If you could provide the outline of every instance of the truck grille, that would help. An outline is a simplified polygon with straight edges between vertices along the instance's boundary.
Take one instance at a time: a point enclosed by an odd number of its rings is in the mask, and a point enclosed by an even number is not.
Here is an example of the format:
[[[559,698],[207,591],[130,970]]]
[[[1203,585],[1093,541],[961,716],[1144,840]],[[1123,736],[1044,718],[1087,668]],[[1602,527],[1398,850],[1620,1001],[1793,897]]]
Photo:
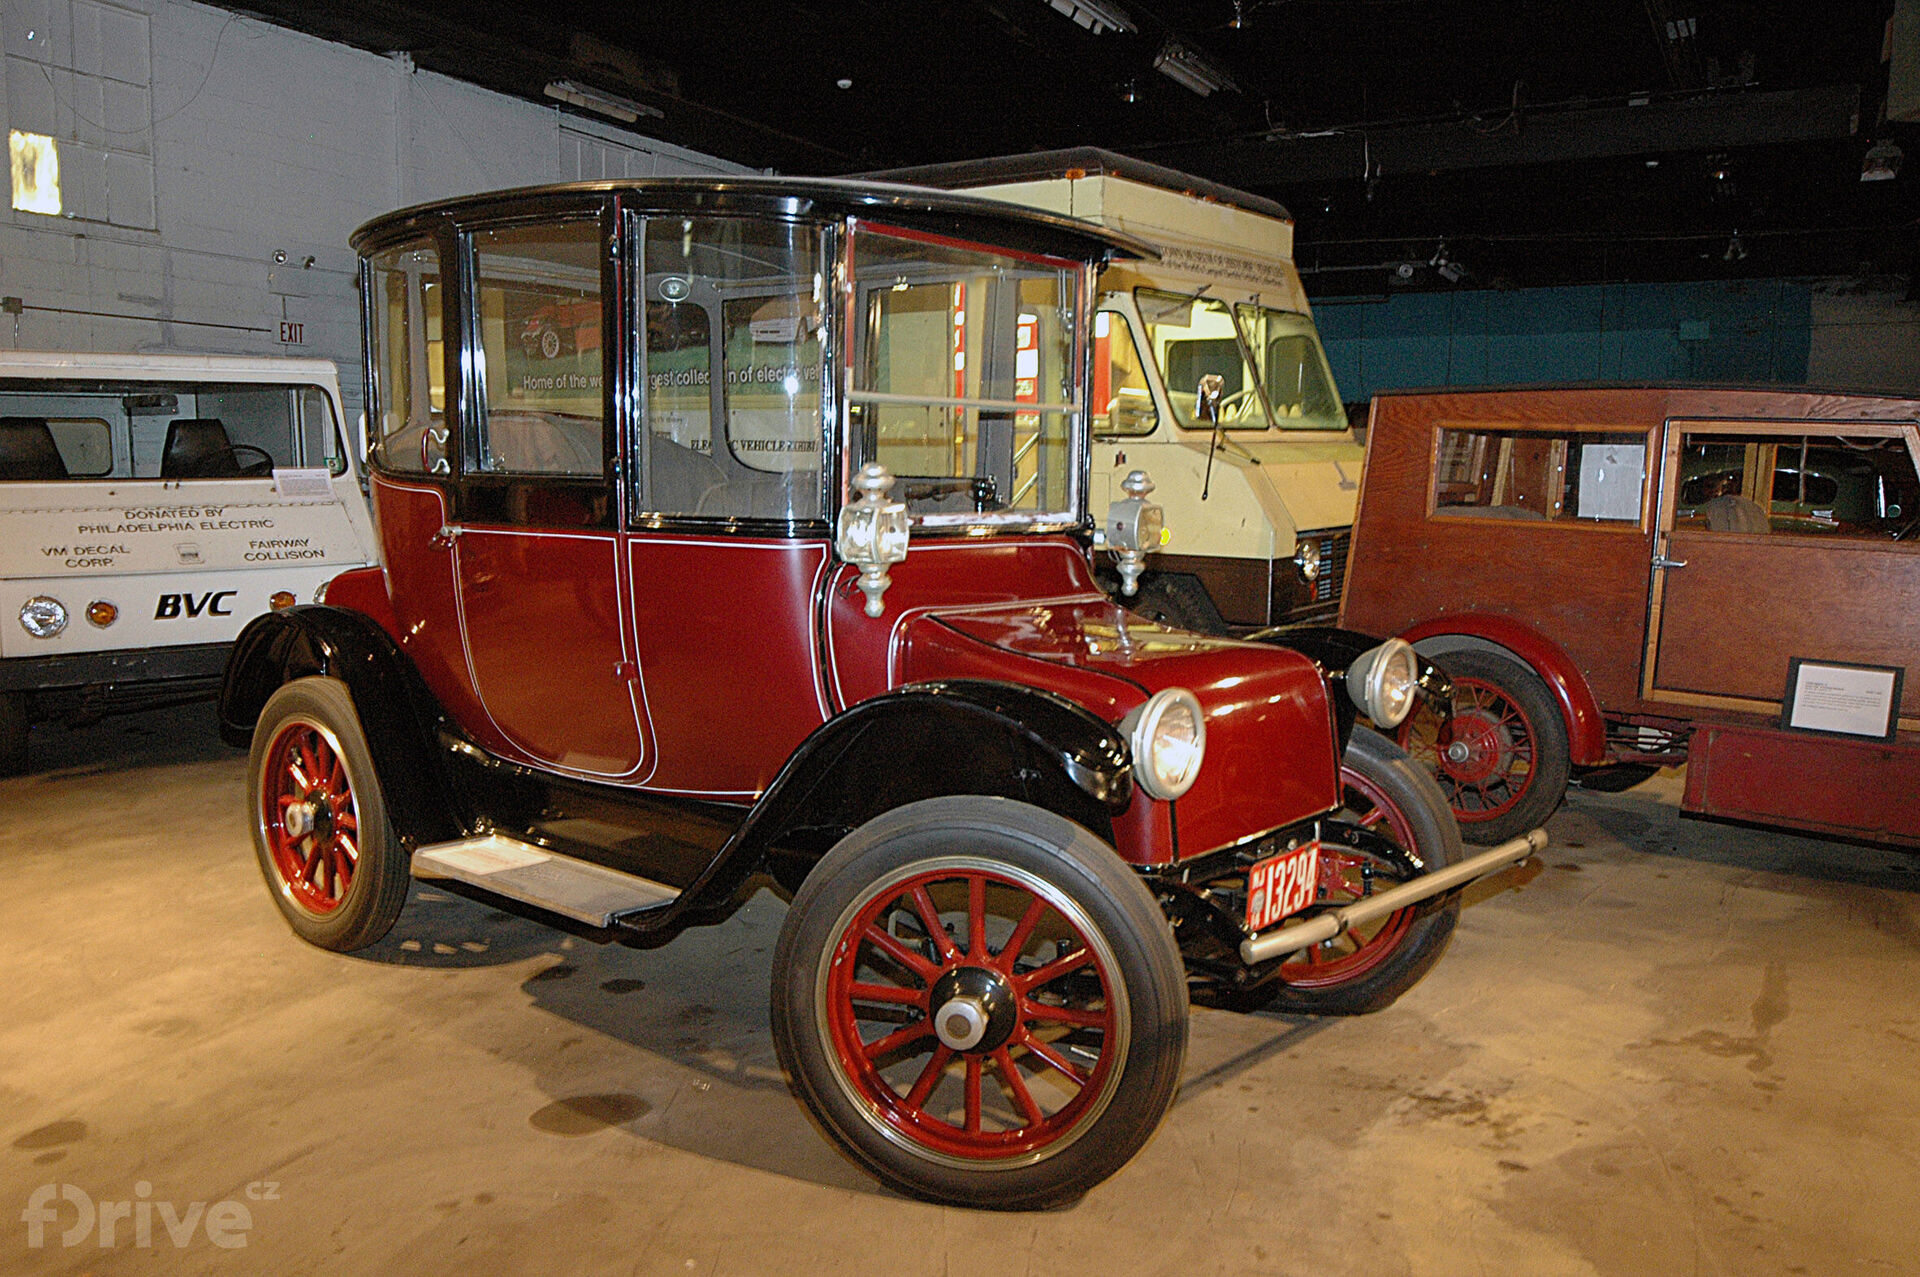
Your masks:
[[[1314,598],[1317,603],[1338,607],[1344,572],[1352,535],[1350,529],[1339,529],[1318,534],[1318,540],[1321,563],[1320,573],[1314,584]]]

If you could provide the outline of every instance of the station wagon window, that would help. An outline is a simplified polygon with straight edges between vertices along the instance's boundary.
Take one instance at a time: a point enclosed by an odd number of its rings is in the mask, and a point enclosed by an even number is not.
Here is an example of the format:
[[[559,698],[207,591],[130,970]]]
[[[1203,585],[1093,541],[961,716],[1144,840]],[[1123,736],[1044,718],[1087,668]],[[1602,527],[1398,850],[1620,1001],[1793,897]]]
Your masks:
[[[1840,536],[1873,539],[1911,538],[1920,514],[1920,481],[1905,437],[1806,433],[1734,433],[1718,431],[1688,431],[1682,438],[1675,526],[1719,532],[1777,535]]]
[[[739,218],[655,218],[645,228],[643,304],[645,317],[646,449],[638,508],[648,515],[803,521],[821,518],[825,427],[822,410],[823,348],[821,333],[828,290],[819,227]]]
[[[604,475],[606,449],[602,345],[601,234],[597,220],[479,230],[472,235],[479,356],[483,395],[472,425],[473,442],[466,469],[483,473],[593,477]]]
[[[1121,312],[1102,310],[1095,315],[1093,383],[1091,399],[1094,435],[1147,435],[1157,428],[1159,417],[1129,320]]]
[[[851,247],[856,305],[851,406],[856,466],[877,459],[901,479],[896,489],[916,522],[929,526],[995,523],[1065,522],[1074,519],[1078,488],[1074,465],[1077,272],[1076,264],[862,226]]]
[[[39,379],[0,384],[0,478],[74,479],[155,478],[186,480],[265,476],[281,468],[325,468],[336,475],[345,471],[345,452],[331,398],[320,386],[283,383],[152,382],[67,382]]]
[[[1439,433],[1433,509],[1438,516],[1639,525],[1646,483],[1646,436],[1640,432],[1443,428]]]
[[[372,388],[374,433],[372,460],[386,470],[447,473],[442,292],[440,252],[427,241],[389,250],[370,259],[368,280],[374,384]]]

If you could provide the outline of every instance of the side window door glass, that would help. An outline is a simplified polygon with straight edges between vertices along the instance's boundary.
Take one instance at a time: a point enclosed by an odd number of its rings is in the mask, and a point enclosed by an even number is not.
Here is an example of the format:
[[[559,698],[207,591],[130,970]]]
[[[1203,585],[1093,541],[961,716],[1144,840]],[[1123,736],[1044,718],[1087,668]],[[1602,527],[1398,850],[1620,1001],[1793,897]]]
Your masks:
[[[381,468],[393,471],[448,474],[442,275],[439,249],[425,240],[383,252],[370,260],[369,304],[373,366],[372,459]]]
[[[799,522],[822,518],[824,322],[827,288],[821,232],[816,226],[725,218],[652,218],[646,225],[641,303],[644,313],[646,392],[644,452],[636,510],[644,516]]]
[[[602,360],[603,302],[600,260],[601,231],[597,219],[481,230],[472,234],[480,398],[470,426],[473,434],[466,469],[471,473],[599,478],[606,474],[606,398]]]
[[[1122,312],[1103,310],[1095,314],[1092,406],[1094,435],[1147,435],[1158,427],[1159,418],[1131,324]]]
[[[1437,516],[1623,525],[1637,525],[1641,522],[1647,470],[1646,436],[1639,432],[1442,428],[1439,436],[1435,476],[1434,512]]]
[[[1807,536],[1838,536],[1879,540],[1912,539],[1920,529],[1920,482],[1904,436],[1742,434],[1690,432],[1683,436],[1675,526],[1718,532]]]

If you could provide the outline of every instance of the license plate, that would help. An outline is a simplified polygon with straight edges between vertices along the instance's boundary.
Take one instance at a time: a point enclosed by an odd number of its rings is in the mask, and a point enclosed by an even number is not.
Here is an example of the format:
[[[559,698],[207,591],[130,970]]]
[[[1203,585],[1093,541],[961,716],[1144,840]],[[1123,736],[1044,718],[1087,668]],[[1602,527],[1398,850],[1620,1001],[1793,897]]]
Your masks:
[[[1250,868],[1248,881],[1247,926],[1250,931],[1259,931],[1313,903],[1317,895],[1320,842],[1316,839],[1292,850],[1263,859]]]

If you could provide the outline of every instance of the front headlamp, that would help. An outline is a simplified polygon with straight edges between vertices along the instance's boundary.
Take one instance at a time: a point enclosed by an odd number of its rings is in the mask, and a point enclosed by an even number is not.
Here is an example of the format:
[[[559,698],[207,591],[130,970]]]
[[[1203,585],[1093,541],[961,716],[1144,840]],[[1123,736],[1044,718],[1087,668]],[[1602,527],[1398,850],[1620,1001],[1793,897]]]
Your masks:
[[[1316,582],[1322,570],[1321,550],[1318,541],[1301,540],[1296,542],[1296,551],[1293,560],[1303,579],[1309,583]]]
[[[1205,752],[1205,718],[1197,698],[1185,689],[1171,688],[1162,690],[1122,719],[1120,726],[1130,742],[1136,780],[1151,797],[1165,801],[1177,799],[1191,787],[1197,777]]]
[[[67,610],[61,602],[49,596],[40,595],[27,599],[21,607],[18,619],[23,628],[35,638],[53,638],[66,628],[69,618]]]
[[[1403,639],[1393,638],[1364,653],[1349,666],[1344,679],[1348,695],[1358,709],[1380,728],[1393,729],[1403,722],[1414,706],[1418,682],[1418,658],[1412,646]]]

